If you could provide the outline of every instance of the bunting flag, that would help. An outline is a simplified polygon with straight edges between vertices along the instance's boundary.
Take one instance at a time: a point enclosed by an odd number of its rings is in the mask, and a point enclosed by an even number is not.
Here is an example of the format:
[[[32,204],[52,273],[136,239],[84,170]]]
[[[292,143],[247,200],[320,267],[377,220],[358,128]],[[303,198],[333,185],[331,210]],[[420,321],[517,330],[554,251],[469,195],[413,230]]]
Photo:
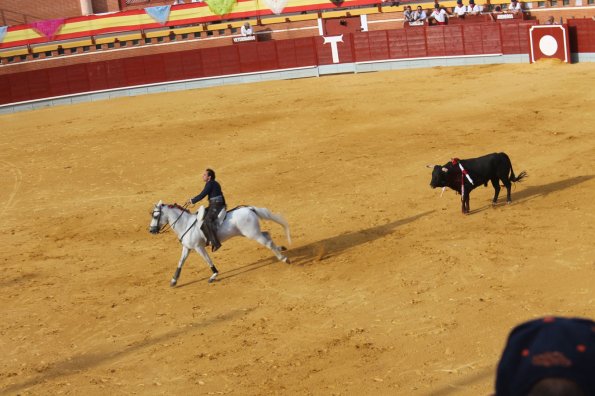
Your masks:
[[[60,19],[55,19],[39,21],[34,22],[30,23],[31,27],[33,28],[43,35],[50,39],[54,37],[66,19],[62,18]]]
[[[274,14],[279,15],[281,14],[287,3],[287,0],[265,0],[265,2],[267,6]]]
[[[147,14],[157,22],[163,25],[168,21],[171,8],[171,5],[164,6],[159,6],[149,7],[144,9]]]
[[[0,26],[0,44],[3,41],[5,36],[7,32],[8,26]]]
[[[212,12],[217,15],[222,15],[229,14],[234,6],[236,5],[236,0],[206,0],[207,5]]]

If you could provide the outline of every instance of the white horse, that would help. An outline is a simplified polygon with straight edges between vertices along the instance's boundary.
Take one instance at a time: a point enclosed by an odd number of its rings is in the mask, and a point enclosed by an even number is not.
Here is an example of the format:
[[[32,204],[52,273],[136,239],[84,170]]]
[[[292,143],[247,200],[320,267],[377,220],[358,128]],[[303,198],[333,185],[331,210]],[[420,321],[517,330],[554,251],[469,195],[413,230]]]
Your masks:
[[[212,283],[218,275],[218,271],[208,254],[205,247],[207,240],[201,229],[205,208],[201,206],[197,214],[193,214],[186,209],[176,204],[168,205],[160,202],[154,205],[149,231],[153,234],[158,234],[168,225],[173,229],[182,245],[182,253],[175,273],[170,283],[172,287],[176,285],[184,263],[191,249],[196,250],[201,257],[206,261],[213,273],[207,282]],[[218,239],[222,242],[236,236],[243,236],[256,241],[270,249],[279,260],[289,264],[289,258],[280,252],[286,250],[283,246],[277,247],[273,242],[268,232],[262,232],[260,226],[260,219],[273,221],[283,226],[289,243],[291,243],[288,223],[279,215],[273,213],[267,209],[250,206],[241,206],[224,214],[224,218],[219,220],[217,232]]]

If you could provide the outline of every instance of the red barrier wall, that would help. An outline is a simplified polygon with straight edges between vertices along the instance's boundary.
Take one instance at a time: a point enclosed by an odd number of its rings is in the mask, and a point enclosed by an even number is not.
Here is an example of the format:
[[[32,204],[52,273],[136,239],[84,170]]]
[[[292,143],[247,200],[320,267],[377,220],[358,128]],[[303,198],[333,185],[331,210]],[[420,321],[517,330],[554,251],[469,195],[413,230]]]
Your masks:
[[[324,43],[324,37],[307,37],[289,40],[256,42],[187,51],[149,55],[9,74],[0,76],[0,104],[4,104],[64,95],[162,82],[299,67],[333,64],[331,43]],[[528,28],[536,22],[526,21],[519,23],[496,24],[492,23],[461,24],[448,26],[424,27],[383,31],[361,32],[343,34],[343,42],[337,42],[340,63],[362,62],[378,60],[485,54],[526,54],[528,50]],[[571,29],[571,48],[573,52],[595,52],[595,21],[585,19],[568,22]]]

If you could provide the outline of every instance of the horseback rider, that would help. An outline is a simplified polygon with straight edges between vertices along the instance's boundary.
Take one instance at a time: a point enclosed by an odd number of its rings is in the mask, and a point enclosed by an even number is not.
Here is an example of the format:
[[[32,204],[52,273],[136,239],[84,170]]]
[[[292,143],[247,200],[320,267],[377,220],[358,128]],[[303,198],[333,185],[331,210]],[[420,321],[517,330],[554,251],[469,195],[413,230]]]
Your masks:
[[[216,176],[214,170],[207,168],[203,174],[203,179],[205,183],[205,187],[201,193],[187,202],[190,204],[194,204],[198,202],[208,195],[209,203],[205,217],[205,230],[207,241],[212,245],[212,252],[214,252],[220,248],[221,244],[217,237],[217,218],[222,209],[226,208],[225,198],[224,198],[220,184],[215,180]]]

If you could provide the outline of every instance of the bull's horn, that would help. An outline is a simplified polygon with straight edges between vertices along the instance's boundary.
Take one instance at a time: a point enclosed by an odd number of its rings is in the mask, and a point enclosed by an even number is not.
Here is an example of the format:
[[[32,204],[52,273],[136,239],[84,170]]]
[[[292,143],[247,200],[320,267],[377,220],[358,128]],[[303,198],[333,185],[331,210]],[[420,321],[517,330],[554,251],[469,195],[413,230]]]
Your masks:
[[[444,172],[448,172],[448,168],[444,167],[442,167],[442,171]]]
[[[427,168],[432,168],[436,165],[427,164],[426,167]]]

